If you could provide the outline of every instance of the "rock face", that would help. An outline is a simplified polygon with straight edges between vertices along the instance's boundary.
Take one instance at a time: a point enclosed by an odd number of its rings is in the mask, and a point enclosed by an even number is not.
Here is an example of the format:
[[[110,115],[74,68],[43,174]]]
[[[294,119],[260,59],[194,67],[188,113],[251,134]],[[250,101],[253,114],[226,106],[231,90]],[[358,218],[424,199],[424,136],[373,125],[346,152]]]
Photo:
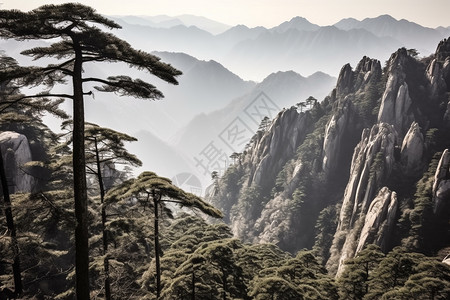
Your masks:
[[[423,164],[424,142],[424,138],[420,128],[417,122],[413,122],[404,139],[403,140],[401,151],[401,156],[402,166],[406,174],[413,174],[417,172],[423,168]]]
[[[364,224],[365,217],[368,213],[376,193],[377,189],[381,187],[390,174],[395,161],[394,156],[394,151],[397,145],[397,134],[393,126],[385,123],[381,123],[373,126],[370,131],[367,129],[363,131],[361,141],[356,147],[353,156],[350,173],[350,178],[347,186],[345,190],[342,206],[340,210],[338,223],[331,250],[331,255],[327,266],[330,270],[341,271],[343,263],[347,258],[353,257],[356,251],[355,242],[358,238],[361,232],[361,228]],[[363,243],[372,242],[365,238]],[[383,222],[382,218],[379,222]]]
[[[231,196],[232,192],[226,190],[222,197],[228,198],[231,203],[224,204],[222,201],[215,205],[224,210],[226,214],[231,211],[229,216],[232,230],[235,235],[245,240],[254,240],[259,233],[259,229],[255,227],[255,222],[262,218],[267,221],[265,217],[261,215],[261,209],[260,204],[253,202],[260,200],[254,198],[264,194],[270,194],[274,181],[286,162],[294,156],[298,147],[303,141],[305,137],[311,130],[312,120],[309,112],[298,112],[296,108],[292,107],[279,113],[270,126],[265,132],[256,135],[254,141],[254,145],[246,152],[237,168],[243,171],[241,179],[242,187],[235,197]],[[223,206],[232,207],[227,208]]]
[[[441,215],[445,211],[444,208],[450,206],[450,152],[446,148],[442,155],[438,165],[434,179],[433,190],[433,212],[437,215]]]
[[[444,69],[445,71],[443,64],[436,59],[433,59],[432,61],[427,68],[426,73],[427,78],[430,82],[431,97],[434,98],[438,97],[444,93],[445,93],[447,89],[447,85],[444,78]]]
[[[35,184],[35,179],[25,172],[24,165],[32,160],[30,148],[28,140],[25,136],[15,132],[8,131],[0,133],[0,145],[2,154],[9,183],[10,193],[23,192],[31,192]]]
[[[372,202],[366,214],[363,227],[359,235],[359,241],[356,249],[356,253],[362,250],[366,245],[371,243],[379,245],[383,251],[388,251],[388,241],[396,222],[396,215],[398,207],[397,193],[390,191],[387,187],[383,187]]]
[[[355,122],[355,115],[356,113],[352,103],[347,97],[346,99],[339,104],[339,109],[331,118],[326,126],[323,147],[323,152],[322,169],[328,174],[332,173],[336,168],[338,164],[338,159],[340,155],[341,146],[344,142],[345,136],[349,131],[349,127],[354,126]]]
[[[363,128],[360,120],[358,120],[358,112],[354,104],[355,100],[366,91],[367,87],[371,85],[373,80],[375,83],[381,77],[381,66],[379,61],[365,56],[358,64],[354,72],[348,63],[341,70],[336,86],[334,104],[335,106],[334,113],[326,126],[323,147],[323,151],[322,168],[325,172],[327,176],[331,175],[339,166],[341,159],[342,152],[349,150],[345,148],[355,137],[360,135]]]
[[[253,145],[247,149],[241,166],[230,168],[229,174],[220,180],[218,198],[219,208],[226,207],[233,232],[246,241],[275,243],[283,249],[294,253],[300,249],[314,247],[322,257],[330,273],[341,273],[345,260],[353,257],[368,244],[375,243],[387,252],[397,245],[410,246],[424,233],[414,231],[418,216],[425,210],[415,197],[416,190],[430,184],[428,166],[435,166],[434,154],[443,152],[435,176],[432,190],[434,217],[441,228],[434,228],[435,232],[449,232],[448,215],[450,208],[450,153],[446,148],[450,148],[450,107],[448,95],[450,84],[450,43],[446,40],[440,44],[435,55],[428,60],[418,60],[402,48],[392,55],[383,75],[379,61],[364,57],[353,71],[350,65],[342,67],[336,87],[323,101],[306,113],[298,113],[295,107],[281,112],[266,132],[257,136]],[[440,251],[436,247],[450,246],[450,236],[433,245],[427,251]]]
[[[364,56],[353,71],[349,63],[342,67],[336,84],[336,98],[344,98],[348,95],[364,89],[365,86],[372,80],[380,75],[382,71],[380,62],[376,59],[372,59],[366,56]]]
[[[394,125],[400,137],[403,137],[409,128],[414,119],[412,108],[412,101],[409,92],[409,88],[406,82],[406,66],[410,58],[407,53],[406,49],[402,48],[392,55],[389,61],[388,73],[389,75],[385,91],[382,98],[381,105],[378,116],[378,122],[383,122]]]
[[[353,89],[354,87],[354,74],[350,64],[345,64],[341,69],[340,73],[338,77],[336,88],[336,93],[337,97],[338,97],[349,94]]]
[[[296,108],[292,107],[279,113],[268,130],[263,136],[260,141],[256,144],[255,149],[251,156],[251,165],[255,167],[250,171],[252,175],[249,179],[248,186],[254,185],[261,186],[268,184],[275,178],[288,159],[292,157],[298,147],[303,141],[310,128],[312,122],[309,113],[298,113]]]

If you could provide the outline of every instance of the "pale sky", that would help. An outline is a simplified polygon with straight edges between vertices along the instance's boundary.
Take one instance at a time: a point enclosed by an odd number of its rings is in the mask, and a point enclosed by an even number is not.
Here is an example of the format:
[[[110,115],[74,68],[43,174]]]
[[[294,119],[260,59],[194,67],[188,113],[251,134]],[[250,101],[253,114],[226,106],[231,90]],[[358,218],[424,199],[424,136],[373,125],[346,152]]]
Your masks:
[[[250,27],[258,26],[273,27],[296,16],[306,17],[310,22],[323,26],[331,25],[344,18],[352,17],[361,20],[367,17],[375,17],[386,13],[397,19],[405,19],[425,26],[434,28],[438,26],[450,26],[450,0],[312,0],[222,0],[218,1],[210,0],[195,0],[191,1],[183,0],[80,0],[74,1],[94,7],[100,13],[108,15],[165,15],[174,16],[182,14],[191,14],[206,17],[230,25],[244,24]],[[35,0],[0,0],[1,9],[18,9],[27,11],[44,4],[59,4],[70,1],[59,0],[55,1]]]

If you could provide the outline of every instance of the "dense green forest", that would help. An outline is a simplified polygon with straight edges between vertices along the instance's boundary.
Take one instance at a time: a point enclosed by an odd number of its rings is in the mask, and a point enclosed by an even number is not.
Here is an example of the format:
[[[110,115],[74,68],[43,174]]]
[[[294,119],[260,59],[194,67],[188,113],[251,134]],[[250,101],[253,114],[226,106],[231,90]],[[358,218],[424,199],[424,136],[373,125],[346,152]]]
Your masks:
[[[293,251],[275,243],[249,243],[233,235],[232,230],[224,221],[230,223],[230,212],[237,214],[260,209],[266,195],[281,193],[294,166],[287,165],[276,177],[276,184],[265,190],[249,187],[236,207],[220,205],[221,211],[206,201],[177,187],[168,179],[149,171],[133,176],[133,168],[142,165],[141,160],[126,149],[127,144],[137,140],[127,134],[84,121],[84,100],[93,94],[83,89],[85,83],[101,84],[95,91],[132,96],[139,99],[159,99],[164,96],[157,88],[149,83],[123,75],[94,78],[85,73],[83,66],[93,62],[100,68],[107,63],[123,63],[175,85],[180,72],[153,55],[133,48],[125,41],[99,28],[120,29],[119,25],[81,4],[45,5],[28,13],[0,10],[0,35],[6,39],[45,41],[50,43],[22,52],[35,59],[56,59],[44,66],[21,66],[5,52],[0,56],[0,173],[1,177],[0,254],[0,299],[288,299],[448,299],[450,295],[450,266],[413,243],[429,244],[428,240],[420,241],[429,232],[429,190],[439,157],[432,158],[428,171],[417,184],[413,207],[402,223],[413,222],[411,240],[386,251],[373,244],[369,244],[347,261],[339,277],[326,269],[329,247],[336,224],[336,207],[329,206],[320,212],[316,228],[307,228],[316,234],[315,246]],[[333,109],[329,99],[320,104],[314,100],[314,107],[308,114],[311,118],[311,131],[303,145],[296,149],[299,156],[309,157],[304,179],[295,187],[291,209],[297,210],[308,205],[304,200],[306,193],[320,193],[312,188],[324,178],[306,176],[307,172],[314,174],[314,159],[317,155],[316,138]],[[234,154],[235,163],[220,180],[215,173],[212,183],[214,197],[223,196],[221,203],[237,195],[223,194],[227,187],[232,191],[243,184],[244,167],[239,154]],[[364,120],[371,120],[382,85],[373,86],[361,106]],[[61,131],[55,134],[42,120],[48,113],[61,119]],[[271,126],[266,118],[251,142],[255,143]],[[59,108],[64,99],[74,102],[72,116]],[[53,87],[66,83],[72,89],[72,94],[52,92]],[[429,139],[440,146],[439,133],[429,130]],[[34,87],[35,94],[23,94],[26,87]]]

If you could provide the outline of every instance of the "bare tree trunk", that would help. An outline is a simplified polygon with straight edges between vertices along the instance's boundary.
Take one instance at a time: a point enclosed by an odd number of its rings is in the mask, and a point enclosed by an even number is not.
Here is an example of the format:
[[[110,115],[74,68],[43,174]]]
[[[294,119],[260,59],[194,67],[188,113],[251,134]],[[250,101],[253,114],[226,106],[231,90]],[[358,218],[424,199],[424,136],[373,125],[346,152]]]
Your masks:
[[[156,275],[156,281],[157,299],[161,298],[160,297],[161,291],[161,278],[160,259],[160,255],[159,234],[159,213],[158,209],[159,201],[158,197],[160,197],[161,196],[155,194],[157,193],[153,189],[152,193],[154,209],[154,243],[155,253]]]
[[[193,263],[192,270],[192,283],[191,281],[192,295],[191,300],[195,300],[196,299],[195,294],[195,280],[196,282],[195,273],[195,268]]]
[[[89,258],[88,235],[88,224],[87,193],[85,161],[84,116],[84,105],[82,81],[82,56],[81,47],[76,39],[73,39],[73,45],[75,52],[75,59],[73,73],[73,164],[74,186],[75,216],[76,217],[75,242],[76,294],[77,300],[90,300],[89,277]]]
[[[3,161],[3,156],[0,148],[0,176],[3,193],[4,197],[5,207],[5,216],[6,218],[8,231],[10,235],[11,239],[13,254],[14,257],[12,266],[15,289],[15,295],[20,295],[23,291],[20,262],[19,254],[19,250],[14,221],[12,212],[10,196],[6,173]]]
[[[104,267],[105,277],[104,281],[105,295],[105,300],[111,300],[111,292],[109,270],[109,260],[107,256],[108,250],[108,240],[106,226],[107,219],[106,212],[106,206],[104,202],[105,195],[105,191],[102,174],[99,153],[98,148],[97,139],[98,138],[94,137],[95,152],[96,156],[97,174],[97,178],[99,183],[101,204],[102,231],[103,250],[104,260]]]

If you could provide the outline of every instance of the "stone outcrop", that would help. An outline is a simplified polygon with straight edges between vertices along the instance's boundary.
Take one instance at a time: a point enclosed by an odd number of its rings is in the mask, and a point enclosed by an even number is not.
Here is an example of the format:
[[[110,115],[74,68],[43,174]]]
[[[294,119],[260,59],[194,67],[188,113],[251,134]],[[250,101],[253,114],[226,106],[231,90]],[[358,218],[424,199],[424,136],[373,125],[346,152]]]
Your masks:
[[[351,64],[345,64],[341,69],[338,78],[336,86],[336,96],[339,97],[346,95],[352,92],[354,88],[354,73],[350,65]]]
[[[0,145],[9,185],[10,193],[23,192],[30,192],[33,190],[35,183],[35,179],[26,172],[24,165],[32,160],[32,157],[28,140],[25,136],[15,132],[8,131],[0,133]]]
[[[355,148],[352,160],[349,180],[345,191],[339,216],[337,229],[335,234],[331,251],[331,255],[327,265],[328,269],[338,272],[342,270],[343,262],[347,259],[354,256],[356,251],[357,243],[366,215],[378,189],[382,186],[390,174],[395,161],[394,152],[397,145],[397,134],[393,126],[385,123],[381,123],[373,126],[371,130],[365,129],[362,134],[361,141]]]
[[[450,204],[450,153],[447,148],[443,153],[440,160],[434,177],[433,191],[433,212],[437,215],[441,215],[445,211],[445,207],[448,207]]]
[[[254,168],[251,173],[250,181],[248,185],[264,186],[270,182],[276,177],[287,160],[291,158],[296,151],[298,146],[302,143],[306,135],[309,131],[312,123],[309,113],[298,113],[296,108],[292,107],[279,113],[268,130],[257,144],[251,158],[251,164]]]
[[[340,154],[340,150],[344,140],[345,135],[350,131],[348,127],[354,126],[355,122],[355,111],[352,102],[347,98],[340,103],[338,111],[333,115],[326,126],[323,147],[323,153],[322,168],[327,175],[334,171],[338,164],[338,159]]]
[[[364,56],[362,60],[360,61],[355,69],[356,78],[355,82],[354,91],[356,91],[364,88],[369,82],[375,78],[380,78],[382,71],[380,61]]]
[[[368,57],[364,56],[355,69],[355,71],[352,70],[349,64],[345,65],[341,70],[337,83],[335,91],[335,106],[334,113],[326,126],[323,147],[323,151],[322,168],[325,172],[327,176],[331,175],[340,164],[342,151],[347,150],[349,141],[353,141],[351,150],[357,142],[357,138],[361,134],[362,128],[360,120],[358,120],[358,113],[353,102],[360,94],[364,93],[372,81],[378,80],[381,76],[381,66],[379,61]]]
[[[295,106],[280,112],[260,138],[254,141],[254,145],[247,151],[243,158],[242,165],[248,166],[245,170],[245,176],[246,180],[243,185],[232,206],[230,214],[231,228],[235,235],[246,240],[253,240],[260,230],[255,227],[255,223],[258,218],[262,218],[267,221],[265,217],[261,216],[261,212],[266,206],[262,208],[260,202],[249,205],[248,201],[262,201],[251,196],[251,200],[245,195],[263,194],[265,195],[270,194],[276,178],[288,160],[292,159],[298,148],[304,140],[306,136],[311,130],[313,122],[309,112],[298,112]]]
[[[450,39],[447,39],[440,42],[437,48],[435,53],[435,57],[428,66],[426,71],[426,75],[430,83],[430,94],[432,98],[436,98],[445,94],[445,92],[450,91]]]
[[[360,90],[364,89],[371,80],[378,77],[382,71],[380,62],[376,59],[372,59],[366,56],[364,56],[353,71],[349,63],[342,67],[336,84],[336,98],[344,98],[348,95],[352,93],[358,92]]]
[[[403,140],[401,151],[401,160],[403,169],[405,174],[415,174],[423,168],[424,139],[423,135],[419,126],[417,122],[413,122],[404,139]]]
[[[381,105],[378,116],[378,122],[382,122],[394,125],[395,128],[400,137],[403,137],[409,128],[414,119],[412,108],[412,101],[409,92],[409,88],[406,82],[406,71],[405,69],[409,59],[412,59],[408,55],[406,49],[402,48],[392,55],[389,61],[388,78],[385,91],[382,97]]]
[[[428,66],[426,72],[427,79],[429,80],[430,84],[430,95],[432,98],[436,98],[440,96],[446,92],[447,90],[447,85],[444,78],[444,69],[443,64],[436,59],[433,59],[429,65]]]
[[[438,44],[438,45],[436,49],[436,57],[439,61],[443,61],[450,57],[450,38],[448,38],[443,40]]]
[[[383,187],[377,195],[370,205],[365,218],[363,227],[359,235],[357,247],[355,253],[357,253],[363,249],[367,244],[377,244],[384,251],[388,251],[388,241],[396,222],[396,215],[398,207],[398,203],[397,194],[386,187]]]

